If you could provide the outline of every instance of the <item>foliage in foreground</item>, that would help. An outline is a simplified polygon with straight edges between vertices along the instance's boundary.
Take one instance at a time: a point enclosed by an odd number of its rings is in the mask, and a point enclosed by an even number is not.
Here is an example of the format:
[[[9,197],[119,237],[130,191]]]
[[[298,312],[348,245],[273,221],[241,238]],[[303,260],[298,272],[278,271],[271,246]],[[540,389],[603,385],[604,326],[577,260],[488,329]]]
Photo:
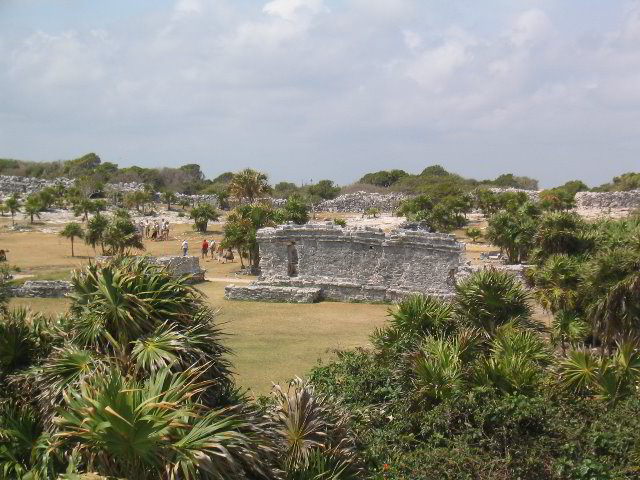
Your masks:
[[[540,479],[631,479],[640,476],[640,396],[640,343],[631,338],[619,343],[611,357],[572,347],[565,357],[556,354],[540,334],[540,327],[531,321],[528,301],[522,286],[493,271],[474,275],[459,287],[457,298],[450,304],[426,297],[410,297],[391,310],[389,325],[373,333],[374,350],[339,351],[338,360],[314,369],[310,378],[320,392],[340,396],[351,415],[372,478],[399,479]]]

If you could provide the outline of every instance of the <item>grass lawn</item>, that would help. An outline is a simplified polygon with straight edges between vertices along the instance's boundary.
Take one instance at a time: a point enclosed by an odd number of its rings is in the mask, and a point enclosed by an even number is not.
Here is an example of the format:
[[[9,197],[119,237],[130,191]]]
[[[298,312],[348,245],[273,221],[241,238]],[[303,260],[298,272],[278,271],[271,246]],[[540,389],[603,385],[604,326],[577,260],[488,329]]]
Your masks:
[[[387,305],[349,304],[327,302],[316,304],[286,304],[228,301],[223,299],[225,281],[199,283],[198,288],[207,295],[213,306],[220,309],[218,318],[224,332],[229,335],[225,341],[234,353],[232,360],[239,384],[250,389],[256,394],[265,394],[269,392],[272,382],[283,382],[297,375],[302,376],[319,361],[329,359],[334,349],[368,345],[368,336],[374,328],[384,323]],[[27,306],[34,310],[49,314],[61,313],[68,307],[69,301],[65,299],[15,298],[10,300],[10,307],[21,305]]]

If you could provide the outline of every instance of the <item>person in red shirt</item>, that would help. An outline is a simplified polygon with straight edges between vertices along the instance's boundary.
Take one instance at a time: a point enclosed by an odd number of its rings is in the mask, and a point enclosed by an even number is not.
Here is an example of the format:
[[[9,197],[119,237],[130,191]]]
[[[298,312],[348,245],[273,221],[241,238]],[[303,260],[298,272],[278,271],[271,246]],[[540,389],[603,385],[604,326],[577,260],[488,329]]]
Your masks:
[[[202,258],[206,258],[207,256],[209,246],[207,241],[205,238],[202,243]]]

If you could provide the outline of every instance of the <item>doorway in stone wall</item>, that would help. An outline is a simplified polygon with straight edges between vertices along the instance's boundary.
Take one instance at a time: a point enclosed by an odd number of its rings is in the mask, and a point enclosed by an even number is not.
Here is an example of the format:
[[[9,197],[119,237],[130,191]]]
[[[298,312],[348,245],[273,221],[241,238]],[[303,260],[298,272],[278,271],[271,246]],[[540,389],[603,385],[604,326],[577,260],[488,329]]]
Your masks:
[[[291,242],[287,247],[288,265],[288,277],[298,277],[298,255],[295,242]]]

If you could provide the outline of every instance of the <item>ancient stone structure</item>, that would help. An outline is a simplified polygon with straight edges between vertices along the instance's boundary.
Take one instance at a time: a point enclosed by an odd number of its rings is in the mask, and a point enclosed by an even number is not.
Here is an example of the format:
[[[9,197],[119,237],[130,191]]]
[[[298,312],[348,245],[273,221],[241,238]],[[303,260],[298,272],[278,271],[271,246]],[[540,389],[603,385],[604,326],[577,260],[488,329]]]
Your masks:
[[[401,202],[410,197],[401,193],[391,193],[387,194],[371,193],[361,191],[353,193],[341,195],[333,199],[322,202],[315,206],[315,210],[319,212],[354,212],[359,213],[364,212],[370,208],[375,208],[382,212],[391,213],[399,206]]]
[[[173,276],[178,277],[184,275],[191,275],[192,282],[200,282],[204,281],[205,270],[201,269],[199,263],[199,257],[195,256],[174,256],[152,257],[148,257],[149,262],[166,267],[167,269]]]
[[[575,198],[577,208],[588,209],[606,209],[610,208],[631,209],[640,208],[640,190],[630,190],[632,191],[608,192],[577,192]]]
[[[43,280],[37,281],[25,281],[21,286],[10,287],[9,295],[13,297],[27,297],[31,298],[35,297],[48,298],[60,298],[65,296],[71,292],[72,287],[71,282],[58,280],[51,281]]]
[[[183,275],[191,275],[193,283],[204,281],[205,270],[200,268],[198,256],[167,256],[155,257],[147,255],[144,257],[149,263],[165,267],[175,277],[179,277]],[[105,256],[97,256],[95,261],[102,262],[106,261],[113,257]]]
[[[451,235],[417,231],[399,230],[386,234],[377,228],[343,228],[327,224],[287,225],[259,230],[257,236],[259,242],[261,275],[258,281],[248,286],[232,285],[225,288],[226,299],[295,302],[310,302],[321,300],[381,302],[394,301],[414,292],[448,297],[453,294],[455,278],[464,246]]]
[[[0,175],[0,197],[7,197],[17,193],[29,195],[38,192],[44,188],[54,186],[58,184],[62,184],[66,187],[70,187],[74,184],[74,180],[62,177],[57,178],[54,180],[47,180],[38,178],[30,177],[14,176]]]

